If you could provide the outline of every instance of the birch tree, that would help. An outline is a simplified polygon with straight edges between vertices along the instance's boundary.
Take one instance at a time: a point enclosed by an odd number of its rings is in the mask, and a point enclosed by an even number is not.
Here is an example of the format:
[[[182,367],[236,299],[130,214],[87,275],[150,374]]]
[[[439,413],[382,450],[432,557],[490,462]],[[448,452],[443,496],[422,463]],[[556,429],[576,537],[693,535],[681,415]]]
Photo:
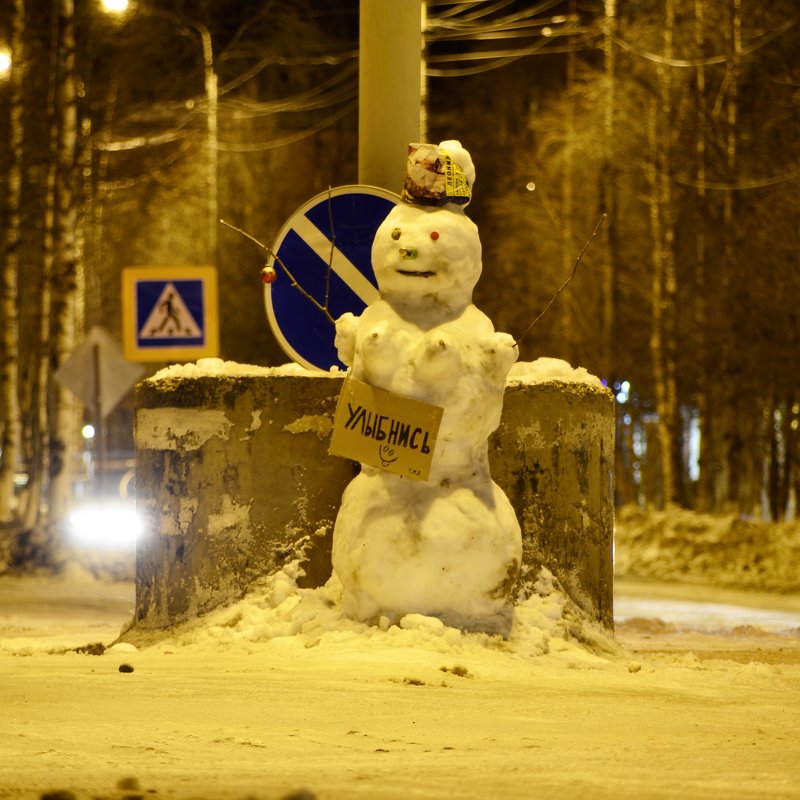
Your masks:
[[[737,140],[739,79],[742,50],[742,33],[741,0],[731,0],[730,39],[733,56],[727,61],[724,83],[725,93],[721,92],[714,114],[718,119],[721,115],[727,123],[724,147],[727,174],[732,177],[737,171]],[[736,385],[728,385],[730,401],[726,406],[728,429],[728,439],[731,443],[727,459],[729,501],[747,511],[752,511],[752,495],[749,499],[747,486],[754,475],[746,477],[747,463],[743,445],[744,420],[742,415],[748,413],[742,407]],[[724,193],[723,204],[723,285],[725,296],[729,295],[731,287],[730,267],[738,261],[735,250],[736,235],[735,214],[736,192],[729,190]],[[729,365],[733,357],[729,347],[722,353],[726,363],[725,377],[728,381],[734,372]]]
[[[715,451],[711,446],[711,438],[713,433],[708,394],[710,387],[705,383],[697,393],[696,399],[701,434],[700,477],[696,502],[699,508],[705,510],[714,505],[713,475],[717,472]],[[701,61],[695,68],[696,105],[695,170],[697,186],[697,199],[700,210],[706,203],[708,116],[706,65]],[[704,226],[698,223],[695,242],[695,283],[697,290],[695,297],[698,338],[698,348],[702,363],[706,362],[707,354],[706,328],[708,315],[706,293],[707,243]],[[694,11],[694,43],[697,54],[703,54],[705,47],[705,0],[695,0]]]
[[[679,421],[676,376],[676,302],[677,288],[674,243],[675,239],[672,182],[672,68],[675,10],[673,0],[666,0],[663,30],[663,57],[657,64],[657,96],[651,100],[648,121],[648,136],[651,152],[649,207],[653,245],[652,268],[652,320],[650,344],[658,425],[664,505],[678,502],[679,496],[680,468],[678,438]]]
[[[33,336],[35,341],[35,364],[32,371],[30,415],[30,434],[31,450],[28,468],[29,477],[24,496],[21,524],[22,531],[35,532],[45,552],[54,549],[49,543],[52,533],[42,529],[40,515],[44,493],[49,447],[48,420],[48,396],[50,385],[50,327],[52,298],[51,287],[55,257],[55,215],[57,163],[53,156],[47,160],[44,184],[42,219],[42,257],[38,296],[38,312]],[[47,97],[45,107],[48,124],[47,148],[51,156],[57,152],[58,124],[56,109],[56,96],[58,65],[58,16],[53,12],[50,23],[50,44],[48,64]]]
[[[77,221],[76,177],[77,131],[77,96],[75,67],[74,0],[56,0],[58,12],[58,59],[56,100],[58,131],[56,146],[55,260],[52,287],[51,345],[52,365],[55,370],[68,358],[75,346],[74,304],[77,287],[77,258],[75,236]],[[52,404],[50,418],[49,457],[49,525],[56,526],[63,522],[70,502],[72,490],[72,464],[77,436],[74,402],[69,392],[61,386],[52,386],[51,391]]]
[[[7,228],[0,288],[0,313],[2,317],[0,379],[0,407],[3,415],[2,456],[0,463],[0,523],[9,524],[14,516],[14,476],[19,455],[21,427],[19,409],[19,373],[17,353],[19,340],[18,293],[18,280],[22,234],[21,212],[22,192],[22,163],[24,134],[23,109],[23,78],[26,64],[24,46],[25,7],[24,0],[14,0],[12,16],[12,32],[9,119],[9,151],[10,157],[7,179],[6,199],[9,221]]]

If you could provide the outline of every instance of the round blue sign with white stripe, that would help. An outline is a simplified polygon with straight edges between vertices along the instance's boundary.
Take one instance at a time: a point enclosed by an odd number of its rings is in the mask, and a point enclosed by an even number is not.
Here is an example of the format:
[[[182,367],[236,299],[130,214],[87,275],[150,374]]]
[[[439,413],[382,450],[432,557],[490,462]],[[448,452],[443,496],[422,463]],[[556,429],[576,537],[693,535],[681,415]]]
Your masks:
[[[281,229],[272,247],[273,256],[268,262],[276,271],[275,281],[265,286],[265,303],[271,329],[283,349],[292,359],[306,367],[328,370],[333,366],[345,367],[339,360],[334,343],[335,327],[325,315],[305,294],[309,295],[335,319],[348,311],[358,315],[379,295],[371,263],[371,249],[376,230],[400,198],[394,193],[375,187],[354,185],[334,188],[317,195],[300,207]]]

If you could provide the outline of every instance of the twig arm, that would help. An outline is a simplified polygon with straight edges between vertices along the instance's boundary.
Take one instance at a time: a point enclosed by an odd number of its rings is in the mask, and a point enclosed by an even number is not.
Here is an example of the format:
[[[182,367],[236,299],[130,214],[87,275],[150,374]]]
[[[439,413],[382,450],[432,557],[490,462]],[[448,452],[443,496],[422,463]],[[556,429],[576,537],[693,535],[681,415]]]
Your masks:
[[[244,236],[264,250],[280,267],[290,280],[291,286],[323,313],[331,324],[335,325],[335,320],[330,313],[327,307],[319,302],[302,287],[291,272],[277,254],[273,252],[271,248],[260,241],[245,231],[230,223],[221,219],[220,223]]]
[[[606,218],[607,214],[603,213],[594,230],[589,240],[585,243],[576,260],[570,275],[558,289],[540,313],[530,324],[516,340],[517,346],[524,337],[540,320],[547,312],[561,293],[572,280],[576,274],[578,266],[581,261],[584,254],[596,236],[602,224]]]

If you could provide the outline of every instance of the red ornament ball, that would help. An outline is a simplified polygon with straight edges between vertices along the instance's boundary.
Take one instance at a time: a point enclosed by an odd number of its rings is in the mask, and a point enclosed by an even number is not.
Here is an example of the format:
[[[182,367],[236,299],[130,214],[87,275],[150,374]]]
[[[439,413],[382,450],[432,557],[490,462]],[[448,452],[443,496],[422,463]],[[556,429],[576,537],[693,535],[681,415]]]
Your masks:
[[[432,231],[430,234],[430,238],[434,241],[438,239],[440,235],[438,231]]]
[[[271,284],[277,277],[277,273],[273,266],[269,265],[265,265],[261,271],[261,279],[262,283],[267,284]]]

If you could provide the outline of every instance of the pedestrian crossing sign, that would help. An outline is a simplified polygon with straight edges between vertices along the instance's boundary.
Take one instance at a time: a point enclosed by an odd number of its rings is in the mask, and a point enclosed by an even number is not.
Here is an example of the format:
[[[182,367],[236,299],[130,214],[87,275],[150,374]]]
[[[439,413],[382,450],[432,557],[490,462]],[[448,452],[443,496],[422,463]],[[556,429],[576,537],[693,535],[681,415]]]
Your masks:
[[[217,276],[215,267],[193,266],[189,267],[131,267],[123,269],[123,350],[127,359],[133,361],[179,361],[218,356],[219,345]]]

